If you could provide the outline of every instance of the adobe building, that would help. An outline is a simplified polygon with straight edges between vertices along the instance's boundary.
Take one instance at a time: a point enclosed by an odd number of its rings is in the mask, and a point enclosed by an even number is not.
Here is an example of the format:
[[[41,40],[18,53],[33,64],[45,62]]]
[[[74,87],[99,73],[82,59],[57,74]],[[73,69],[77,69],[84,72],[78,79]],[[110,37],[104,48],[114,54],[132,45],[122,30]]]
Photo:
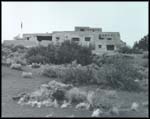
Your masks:
[[[107,52],[112,52],[116,51],[119,47],[122,47],[126,45],[121,39],[120,37],[120,33],[118,32],[102,32],[102,28],[98,28],[82,27],[75,27],[74,31],[55,31],[51,33],[41,33],[27,34],[23,34],[23,38],[10,41],[9,43],[6,43],[7,41],[4,42],[7,44],[11,44],[11,43],[15,45],[23,45],[27,47],[31,47],[39,45],[43,45],[45,46],[49,44],[49,43],[58,44],[59,44],[65,41],[66,40],[68,40],[79,43],[80,44],[85,46],[89,46],[89,45],[93,46],[93,53],[99,54]]]

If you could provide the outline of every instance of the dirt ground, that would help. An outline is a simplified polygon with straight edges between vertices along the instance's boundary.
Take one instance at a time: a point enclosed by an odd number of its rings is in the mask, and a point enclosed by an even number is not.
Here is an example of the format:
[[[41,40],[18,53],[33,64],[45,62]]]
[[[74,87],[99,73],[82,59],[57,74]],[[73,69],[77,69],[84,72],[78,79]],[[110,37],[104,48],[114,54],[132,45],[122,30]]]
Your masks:
[[[64,117],[73,115],[76,117],[88,117],[93,113],[89,111],[74,110],[76,109],[73,108],[65,109],[59,109],[47,107],[36,108],[29,106],[23,106],[19,105],[15,102],[12,100],[12,96],[13,96],[21,92],[30,92],[34,90],[38,87],[43,83],[46,83],[52,79],[47,78],[39,75],[36,70],[26,69],[24,70],[31,70],[33,73],[33,78],[22,78],[21,75],[22,72],[20,71],[13,70],[7,67],[2,66],[2,117],[44,117],[49,114],[53,114],[54,117]],[[119,91],[118,94],[120,98],[117,100],[115,101],[123,101],[125,107],[131,107],[129,106],[133,103],[131,102],[138,102],[140,105],[139,111],[135,112],[128,111],[124,112],[120,112],[119,118],[120,117],[148,117],[148,107],[145,107],[141,106],[141,103],[145,101],[148,101],[148,91],[142,92],[141,93],[129,92]],[[94,90],[98,87],[96,86],[83,86],[85,87],[80,87],[86,90]],[[108,115],[107,115],[108,117],[110,116]]]

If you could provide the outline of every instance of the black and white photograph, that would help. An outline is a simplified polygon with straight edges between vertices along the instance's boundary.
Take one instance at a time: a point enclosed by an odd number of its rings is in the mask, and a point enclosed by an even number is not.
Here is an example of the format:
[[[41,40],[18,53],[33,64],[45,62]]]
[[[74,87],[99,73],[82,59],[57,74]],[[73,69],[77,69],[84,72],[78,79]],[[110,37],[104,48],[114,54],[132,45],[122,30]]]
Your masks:
[[[93,118],[100,117],[98,118],[125,117],[149,117],[149,42],[149,17],[148,9],[149,11],[148,1],[138,1],[134,2],[124,1],[112,1],[107,2],[101,1],[71,1],[42,1],[2,1],[1,4],[1,54],[1,117],[24,117],[28,118],[36,117],[49,118],[56,117],[81,118],[86,117]]]

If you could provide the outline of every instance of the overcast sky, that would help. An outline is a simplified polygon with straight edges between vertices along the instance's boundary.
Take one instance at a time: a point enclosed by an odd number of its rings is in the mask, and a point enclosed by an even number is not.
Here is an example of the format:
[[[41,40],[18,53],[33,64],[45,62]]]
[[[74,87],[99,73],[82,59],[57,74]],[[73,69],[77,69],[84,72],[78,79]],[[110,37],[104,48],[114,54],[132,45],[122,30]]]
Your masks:
[[[56,31],[65,31],[74,30],[74,26],[82,26],[97,27],[101,27],[104,32],[120,32],[121,38],[124,41],[129,45],[132,46],[134,42],[140,40],[143,36],[148,34],[148,2],[2,2],[2,40],[11,40],[15,36],[19,34],[21,30],[21,20],[23,23],[23,33],[42,33]]]

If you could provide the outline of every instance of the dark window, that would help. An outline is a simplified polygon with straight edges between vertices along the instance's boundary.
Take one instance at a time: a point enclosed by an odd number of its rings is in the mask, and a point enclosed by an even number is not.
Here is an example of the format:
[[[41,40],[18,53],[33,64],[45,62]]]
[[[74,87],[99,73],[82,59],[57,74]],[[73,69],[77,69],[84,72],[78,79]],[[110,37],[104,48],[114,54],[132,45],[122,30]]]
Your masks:
[[[101,46],[103,45],[98,45],[99,48],[103,47]]]
[[[112,40],[112,38],[107,38],[107,40]]]
[[[80,31],[86,31],[84,29],[80,29]]]
[[[61,37],[56,37],[57,40],[61,39],[59,38]]]
[[[27,41],[28,40],[31,38],[27,37]]]
[[[85,41],[90,41],[92,39],[89,37],[85,37]]]
[[[37,40],[40,41],[45,40],[52,41],[52,36],[37,36]]]
[[[80,39],[75,37],[71,39],[73,40],[71,41],[79,41]]]
[[[104,38],[103,39],[101,35],[99,35],[99,39],[101,40],[105,39]]]
[[[107,45],[107,50],[114,50],[114,45]]]

